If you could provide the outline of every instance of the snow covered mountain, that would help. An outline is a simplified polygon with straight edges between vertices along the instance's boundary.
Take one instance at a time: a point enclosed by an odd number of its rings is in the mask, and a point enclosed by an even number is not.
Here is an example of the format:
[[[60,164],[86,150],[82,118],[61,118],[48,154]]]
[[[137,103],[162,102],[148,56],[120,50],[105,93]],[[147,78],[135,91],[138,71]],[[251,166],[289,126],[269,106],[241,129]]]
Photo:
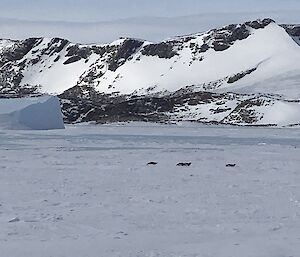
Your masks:
[[[169,121],[188,120],[207,122],[266,125],[270,124],[285,125],[300,123],[300,65],[300,25],[277,25],[272,19],[266,19],[232,25],[202,33],[177,37],[158,43],[153,43],[137,39],[123,38],[112,43],[99,45],[95,44],[89,45],[74,44],[64,39],[32,38],[21,41],[4,40],[0,41],[0,94],[17,94],[45,93],[60,94],[64,114],[67,121],[74,122],[95,120],[100,121],[139,120]]]

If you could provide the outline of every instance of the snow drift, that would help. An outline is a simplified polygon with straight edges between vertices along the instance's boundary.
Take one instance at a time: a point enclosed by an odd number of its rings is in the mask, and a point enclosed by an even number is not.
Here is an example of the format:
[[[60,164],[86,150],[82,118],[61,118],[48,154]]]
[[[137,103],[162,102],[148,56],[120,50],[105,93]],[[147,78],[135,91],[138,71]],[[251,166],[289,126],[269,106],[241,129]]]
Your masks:
[[[64,125],[59,102],[58,98],[54,96],[43,96],[41,97],[13,98],[14,99],[0,99],[0,129],[10,129],[14,130],[23,129],[42,130],[59,129],[64,129]]]

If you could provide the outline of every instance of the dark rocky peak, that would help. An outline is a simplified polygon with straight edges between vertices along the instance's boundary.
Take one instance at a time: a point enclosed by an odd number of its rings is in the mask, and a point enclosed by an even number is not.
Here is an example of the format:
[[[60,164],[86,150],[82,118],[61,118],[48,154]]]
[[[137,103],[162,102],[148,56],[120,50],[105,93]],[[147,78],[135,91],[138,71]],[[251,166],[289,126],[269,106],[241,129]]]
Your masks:
[[[239,40],[243,40],[249,37],[251,33],[250,28],[255,29],[262,29],[269,25],[269,24],[274,23],[274,20],[267,18],[267,19],[251,21],[241,24],[233,24],[223,27],[219,29],[214,29],[208,32],[208,36],[204,37],[204,45],[202,48],[203,51],[206,51],[210,48],[212,48],[216,51],[222,51],[226,50],[232,46],[235,42]]]
[[[67,57],[73,56],[77,55],[83,58],[87,58],[91,53],[91,51],[89,47],[83,47],[78,44],[73,44],[71,45],[67,48],[66,58]]]
[[[240,24],[233,24],[217,29],[210,30],[206,33],[183,36],[179,37],[159,43],[155,43],[144,46],[142,50],[142,54],[148,56],[157,56],[161,58],[169,59],[179,54],[178,52],[184,48],[188,44],[194,55],[204,53],[210,49],[217,51],[222,51],[226,50],[232,46],[235,42],[239,40],[243,40],[247,38],[251,35],[251,29],[262,29],[275,21],[268,18],[260,20],[250,21]],[[192,42],[196,39],[204,35],[203,42],[202,44]]]
[[[70,42],[68,40],[59,38],[52,38],[49,43],[48,43],[46,48],[41,51],[42,56],[43,55],[47,55],[51,56],[56,53],[60,53]]]
[[[144,41],[136,39],[127,38],[119,45],[117,47],[114,52],[110,58],[109,63],[109,70],[114,71],[115,71],[136,53],[144,43]]]
[[[253,21],[249,21],[244,24],[254,29],[262,29],[269,25],[269,24],[274,23],[276,22],[274,20],[269,18],[264,18],[266,19],[260,19]]]
[[[282,24],[284,25],[280,25],[287,31],[287,33],[290,35],[294,37],[300,37],[300,25],[290,25]]]
[[[65,65],[73,63],[81,60],[82,59],[87,59],[92,53],[92,51],[90,47],[86,46],[81,46],[78,44],[72,44],[65,50],[67,50],[66,57],[70,57],[64,62]]]
[[[296,24],[290,25],[284,24],[280,26],[283,27],[289,35],[293,38],[296,43],[300,45],[300,25],[294,25]]]
[[[35,47],[40,44],[43,40],[43,38],[29,38],[29,39],[18,41],[11,47],[1,52],[0,57],[0,67],[4,64],[8,62],[11,62],[20,60]]]
[[[223,28],[210,31],[208,35],[204,39],[204,45],[214,49],[216,51],[223,51],[227,49],[232,45],[238,40],[242,40],[247,38],[250,34],[249,30],[245,24],[241,25],[231,25],[224,27]],[[208,51],[208,47],[205,47],[204,50],[207,49]]]
[[[87,60],[93,53],[98,55],[100,58],[104,58],[108,60],[110,70],[114,71],[120,66],[124,64],[126,60],[132,56],[144,43],[144,41],[133,39],[127,38],[129,39],[123,39],[122,43],[118,44],[96,45],[88,45],[70,44],[67,49],[66,57],[70,57],[64,62],[65,65],[68,64],[79,61],[79,60],[83,59]]]
[[[167,42],[163,42],[155,44],[150,44],[145,46],[142,50],[142,54],[148,56],[157,56],[160,58],[170,59],[171,58],[179,54],[177,52],[175,49],[175,47],[178,43],[178,41],[165,41]]]

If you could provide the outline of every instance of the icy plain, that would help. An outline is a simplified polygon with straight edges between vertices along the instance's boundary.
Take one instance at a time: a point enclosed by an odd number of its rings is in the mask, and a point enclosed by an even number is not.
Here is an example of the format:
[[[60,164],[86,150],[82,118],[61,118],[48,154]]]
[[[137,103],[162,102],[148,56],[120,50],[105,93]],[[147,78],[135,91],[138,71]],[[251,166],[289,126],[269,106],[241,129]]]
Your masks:
[[[66,130],[48,131],[0,131],[0,257],[186,257],[298,257],[300,252],[300,128],[256,128],[218,127],[183,124],[179,126],[133,124],[95,126],[91,125],[67,126]],[[178,162],[192,162],[190,167],[177,167]],[[157,162],[157,165],[147,165],[148,162]],[[227,168],[227,164],[237,164]]]

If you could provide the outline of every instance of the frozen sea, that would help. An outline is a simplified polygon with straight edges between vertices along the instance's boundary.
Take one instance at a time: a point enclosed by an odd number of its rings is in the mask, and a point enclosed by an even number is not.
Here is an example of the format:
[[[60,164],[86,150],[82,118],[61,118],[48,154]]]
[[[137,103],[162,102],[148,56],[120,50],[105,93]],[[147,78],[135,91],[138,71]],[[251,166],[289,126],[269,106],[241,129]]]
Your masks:
[[[66,130],[46,131],[0,131],[0,257],[280,257],[300,257],[300,128],[252,128],[203,126],[194,124],[162,125],[133,123],[129,124],[67,126]],[[177,167],[178,162],[192,162],[190,167]],[[236,164],[236,167],[226,167],[227,164]],[[152,161],[158,165],[146,165]]]

